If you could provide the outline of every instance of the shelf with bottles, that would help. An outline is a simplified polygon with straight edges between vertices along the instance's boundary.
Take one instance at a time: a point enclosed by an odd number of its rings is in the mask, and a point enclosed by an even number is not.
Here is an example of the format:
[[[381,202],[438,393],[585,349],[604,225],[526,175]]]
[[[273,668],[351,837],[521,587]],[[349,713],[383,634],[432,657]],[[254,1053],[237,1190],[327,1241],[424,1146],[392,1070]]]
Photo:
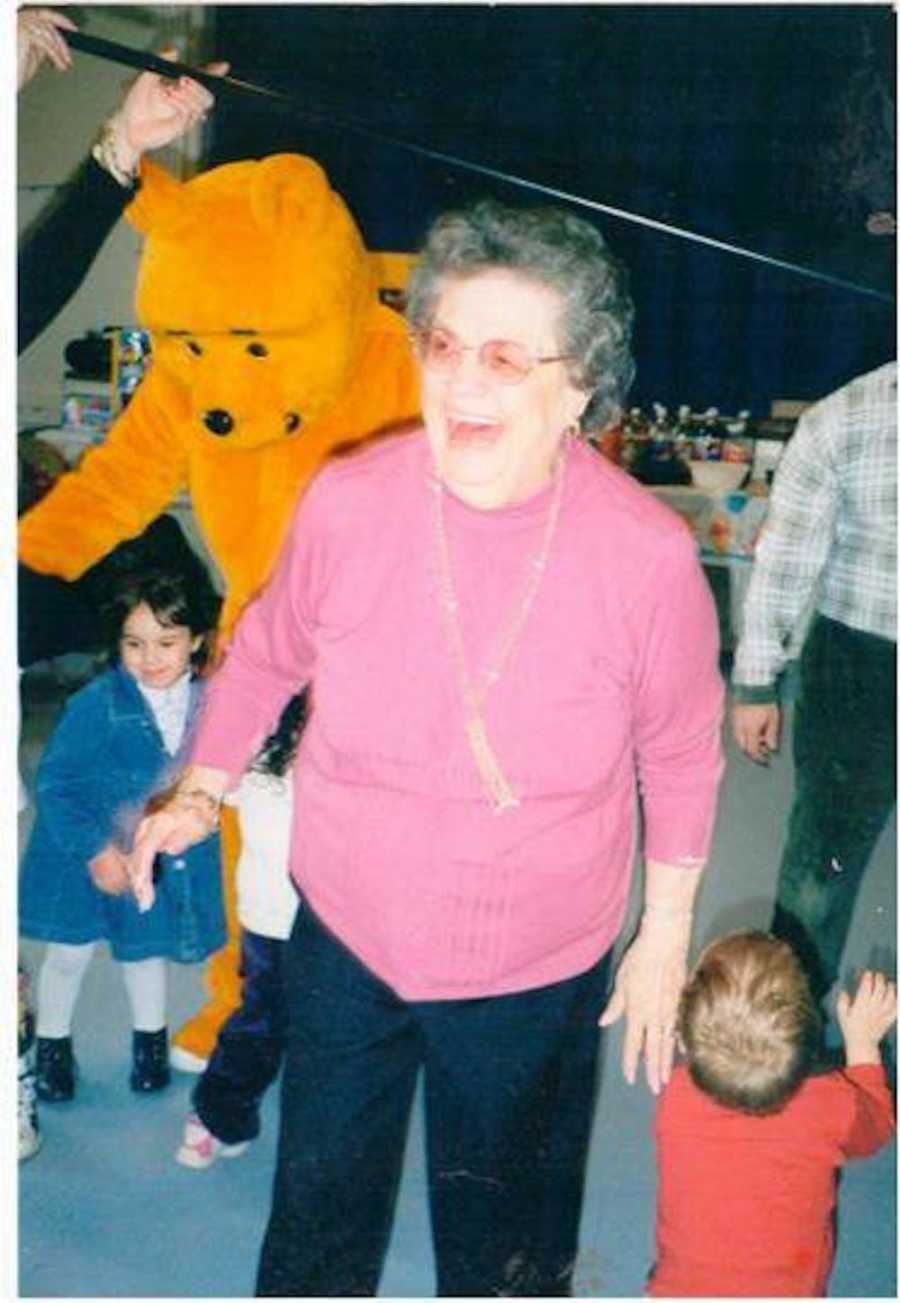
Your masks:
[[[639,407],[630,408],[618,426],[589,438],[599,451],[647,485],[691,486],[710,493],[734,491],[745,486],[750,494],[765,496],[785,443],[794,429],[794,420],[781,418],[754,421],[747,409],[729,417],[713,406],[700,413],[682,404],[672,414],[666,406],[656,401],[648,412]]]
[[[103,442],[109,428],[128,404],[150,363],[150,339],[147,332],[137,327],[106,326],[102,332],[89,331],[81,338],[70,342],[65,351],[67,367],[62,386],[61,427],[74,436],[81,436],[86,447]]]

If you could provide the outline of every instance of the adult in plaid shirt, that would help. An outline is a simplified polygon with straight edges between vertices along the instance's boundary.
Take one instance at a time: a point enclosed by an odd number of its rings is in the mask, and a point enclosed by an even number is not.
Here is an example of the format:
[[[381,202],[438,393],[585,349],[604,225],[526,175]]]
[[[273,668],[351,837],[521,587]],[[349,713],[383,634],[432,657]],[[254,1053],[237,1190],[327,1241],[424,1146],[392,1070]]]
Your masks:
[[[835,981],[863,871],[896,799],[896,362],[892,362],[849,383],[804,412],[779,466],[744,608],[744,628],[735,657],[733,728],[738,745],[754,760],[765,764],[779,743],[778,678],[786,663],[789,638],[813,599],[816,610],[800,656],[800,684],[794,719],[795,794],[779,875],[772,931],[796,946],[809,966],[816,993],[821,999]]]

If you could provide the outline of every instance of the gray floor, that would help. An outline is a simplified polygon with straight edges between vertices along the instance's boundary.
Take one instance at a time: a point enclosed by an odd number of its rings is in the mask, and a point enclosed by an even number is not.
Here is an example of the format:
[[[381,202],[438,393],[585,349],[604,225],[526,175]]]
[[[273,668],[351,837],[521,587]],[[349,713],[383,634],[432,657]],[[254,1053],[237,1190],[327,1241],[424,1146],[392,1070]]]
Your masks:
[[[252,1292],[256,1257],[267,1212],[278,1110],[275,1090],[265,1102],[263,1136],[244,1156],[199,1173],[179,1168],[172,1160],[193,1078],[177,1073],[169,1090],[158,1096],[136,1097],[127,1088],[129,1030],[125,997],[114,966],[104,954],[89,971],[76,1015],[75,1032],[81,1077],[76,1101],[42,1108],[43,1149],[20,1169],[19,1235],[20,1243],[19,1293],[25,1297],[246,1297]],[[639,1297],[652,1256],[655,1185],[652,1142],[653,1099],[643,1084],[627,1087],[618,1068],[622,1034],[618,1027],[607,1035],[575,1290],[584,1297]],[[715,842],[698,916],[697,943],[733,926],[766,926],[791,785],[791,764],[785,748],[771,770],[762,770],[730,752]],[[896,1153],[893,1145],[873,1159],[851,1165],[842,1179],[838,1253],[830,1291],[837,1297],[896,1297]],[[416,1102],[396,1222],[382,1283],[382,1297],[419,1297],[434,1293],[425,1197],[420,1106]],[[893,820],[879,843],[865,882],[846,954],[846,971],[871,963],[895,972],[896,904],[896,830]],[[58,694],[31,692],[23,717],[23,772],[29,778],[57,708]],[[172,967],[171,1018],[175,1026],[197,1007],[201,987],[197,970]],[[41,946],[24,941],[22,954],[33,973],[40,961]]]

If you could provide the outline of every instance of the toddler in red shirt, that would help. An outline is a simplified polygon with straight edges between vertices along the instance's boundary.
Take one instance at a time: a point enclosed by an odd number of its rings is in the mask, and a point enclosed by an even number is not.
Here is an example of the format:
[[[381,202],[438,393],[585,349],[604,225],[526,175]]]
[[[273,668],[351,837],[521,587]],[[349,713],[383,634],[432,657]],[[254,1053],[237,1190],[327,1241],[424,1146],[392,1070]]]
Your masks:
[[[816,1073],[821,1031],[820,1017],[800,962],[787,944],[761,932],[743,931],[719,939],[703,951],[682,995],[677,1030],[686,1062],[676,1068],[659,1102],[656,1121],[658,1172],[656,1263],[646,1288],[649,1296],[824,1297],[833,1261],[836,1171],[847,1159],[874,1154],[894,1134],[893,1108],[878,1045],[896,1019],[897,987],[877,972],[863,972],[853,999],[842,991],[836,1010],[846,1052],[846,1068]]]

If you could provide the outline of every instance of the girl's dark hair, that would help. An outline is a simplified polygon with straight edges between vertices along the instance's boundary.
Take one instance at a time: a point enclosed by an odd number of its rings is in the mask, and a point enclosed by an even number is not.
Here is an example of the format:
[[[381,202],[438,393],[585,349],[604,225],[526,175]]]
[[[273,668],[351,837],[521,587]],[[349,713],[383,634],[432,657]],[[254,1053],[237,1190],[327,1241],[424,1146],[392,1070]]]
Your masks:
[[[186,626],[193,635],[204,635],[204,640],[191,658],[194,668],[202,668],[209,656],[208,635],[215,629],[222,601],[214,590],[208,575],[199,562],[190,575],[181,571],[159,567],[125,575],[116,580],[109,596],[102,604],[100,613],[110,657],[116,662],[119,658],[119,645],[126,620],[142,603],[148,607],[160,624],[167,626]]]
[[[275,729],[266,740],[252,765],[253,770],[282,777],[294,759],[301,734],[306,723],[308,690],[304,689],[289,700],[282,713]]]

